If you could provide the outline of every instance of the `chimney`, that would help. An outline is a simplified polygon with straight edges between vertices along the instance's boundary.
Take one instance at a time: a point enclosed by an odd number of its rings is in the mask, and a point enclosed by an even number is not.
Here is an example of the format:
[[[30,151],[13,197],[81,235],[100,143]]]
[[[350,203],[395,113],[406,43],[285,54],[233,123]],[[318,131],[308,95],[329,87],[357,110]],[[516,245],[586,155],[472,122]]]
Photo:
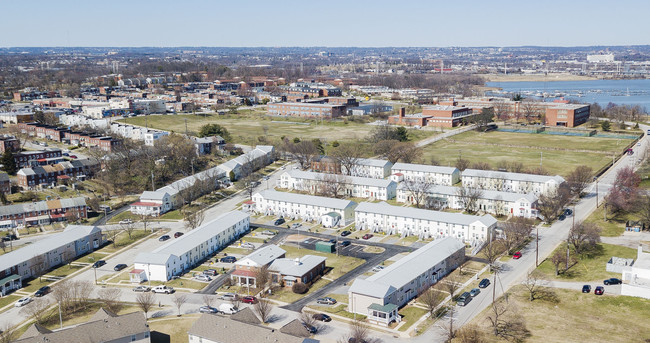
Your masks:
[[[399,117],[402,118],[405,116],[405,108],[403,107],[401,107],[399,111]]]

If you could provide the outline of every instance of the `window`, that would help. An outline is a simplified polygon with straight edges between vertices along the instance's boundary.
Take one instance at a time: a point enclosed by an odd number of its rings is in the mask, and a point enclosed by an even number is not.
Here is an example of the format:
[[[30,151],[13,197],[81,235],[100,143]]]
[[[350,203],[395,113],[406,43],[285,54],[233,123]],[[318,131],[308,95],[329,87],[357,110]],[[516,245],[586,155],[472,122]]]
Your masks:
[[[136,335],[134,334],[135,335],[131,335],[131,341],[136,341]]]

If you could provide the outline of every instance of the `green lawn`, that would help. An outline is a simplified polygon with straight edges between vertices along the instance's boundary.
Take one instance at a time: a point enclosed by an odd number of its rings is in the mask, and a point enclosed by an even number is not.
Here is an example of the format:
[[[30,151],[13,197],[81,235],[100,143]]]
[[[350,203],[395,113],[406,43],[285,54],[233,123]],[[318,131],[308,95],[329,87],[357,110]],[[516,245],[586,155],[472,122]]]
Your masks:
[[[528,293],[523,285],[513,287],[507,300],[512,304],[506,316],[515,316],[523,320],[530,333],[525,342],[539,343],[552,342],[601,342],[605,341],[622,342],[647,342],[650,338],[650,300],[636,297],[584,294],[577,290],[552,289],[559,301],[540,300],[528,301]],[[497,339],[492,335],[487,318],[492,312],[490,307],[476,317],[471,323],[477,325],[481,331],[486,333],[488,342],[512,342],[512,340]]]
[[[490,164],[491,169],[497,169],[496,165],[499,161],[520,162],[527,168],[535,168],[539,166],[541,161],[544,168],[552,174],[557,174],[565,176],[579,165],[587,165],[595,171],[612,161],[612,152],[620,152],[632,140],[605,138],[562,136],[555,135],[497,132],[479,133],[472,130],[452,137],[448,140],[442,140],[424,147],[424,160],[429,161],[433,158],[441,165],[454,165],[459,156],[472,162],[486,162]],[[570,151],[564,150],[548,150],[545,148],[570,149]],[[590,152],[577,152],[573,150],[585,150]]]
[[[618,236],[624,233],[625,229],[625,225],[627,220],[638,220],[634,213],[624,213],[613,215],[608,213],[607,221],[604,220],[604,207],[602,206],[595,210],[586,220],[586,221],[595,223],[602,229],[601,236],[613,237]]]
[[[331,294],[327,294],[326,297],[330,297],[336,300],[337,300],[338,303],[348,303],[349,299],[347,294],[341,294],[329,293]]]
[[[181,317],[177,317],[176,315],[160,318],[152,319],[149,320],[149,328],[151,332],[151,336],[152,342],[170,342],[179,343],[188,342],[188,335],[187,333],[199,316],[198,314],[191,314],[189,315],[185,314]]]
[[[15,295],[8,295],[1,298],[0,299],[0,308],[2,308],[8,305],[12,304],[16,301],[21,298],[21,296]]]
[[[631,248],[608,244],[600,243],[595,250],[588,255],[579,256],[577,264],[569,268],[568,272],[563,272],[564,266],[560,265],[560,274],[555,277],[555,268],[549,259],[544,260],[537,269],[542,272],[545,278],[551,280],[589,281],[601,281],[608,278],[615,277],[620,277],[619,273],[606,272],[606,264],[612,256],[624,258],[636,258],[637,254],[637,250]],[[563,244],[557,249],[563,252],[566,252],[566,244]],[[572,249],[571,254],[575,254]]]
[[[272,299],[288,303],[292,303],[321,288],[330,283],[332,281],[321,278],[310,286],[308,292],[305,294],[299,294],[295,293],[290,289],[292,288],[284,287],[274,292],[271,296]]]
[[[65,277],[77,271],[84,267],[77,265],[65,265],[56,269],[49,271],[44,274],[49,275],[61,277]]]
[[[327,258],[326,262],[326,266],[333,269],[327,276],[328,278],[336,279],[364,263],[364,260],[357,258],[346,256],[336,256],[336,254],[328,253],[313,250],[301,249],[293,246],[283,245],[280,247],[285,250],[287,258],[294,258],[301,257],[308,254],[312,255],[323,256]]]
[[[265,136],[269,141],[279,140],[283,135],[290,138],[297,137],[304,139],[313,139],[318,138],[324,141],[357,141],[365,138],[373,127],[367,124],[350,121],[321,121],[299,118],[290,118],[286,119],[261,115],[248,114],[228,115],[219,116],[215,114],[206,117],[189,115],[144,116],[120,120],[124,122],[144,126],[146,117],[148,127],[179,132],[185,132],[185,126],[187,122],[188,131],[197,133],[202,125],[216,123],[227,128],[231,135],[233,143],[252,145],[259,144],[258,137]],[[432,131],[420,130],[408,130],[412,140],[419,140],[436,134]]]
[[[34,279],[27,282],[23,281],[23,288],[21,288],[21,292],[22,291],[30,293],[35,292],[40,288],[47,285],[49,285],[54,281],[50,281],[45,278],[42,278],[42,281],[37,278]]]
[[[427,310],[418,307],[410,306],[406,306],[399,311],[399,314],[402,315],[402,321],[406,321],[406,323],[402,325],[399,329],[399,331],[405,331],[409,329],[412,325],[424,315],[429,312]]]

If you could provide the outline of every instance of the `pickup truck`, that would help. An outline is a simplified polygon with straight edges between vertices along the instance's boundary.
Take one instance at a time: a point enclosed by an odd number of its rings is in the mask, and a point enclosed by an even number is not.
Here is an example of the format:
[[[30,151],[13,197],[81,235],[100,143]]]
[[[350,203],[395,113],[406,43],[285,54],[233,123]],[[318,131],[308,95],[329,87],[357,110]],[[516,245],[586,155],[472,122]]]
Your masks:
[[[168,287],[164,285],[160,285],[160,286],[153,287],[151,291],[154,293],[159,293],[170,294],[175,292],[175,291],[172,287]]]

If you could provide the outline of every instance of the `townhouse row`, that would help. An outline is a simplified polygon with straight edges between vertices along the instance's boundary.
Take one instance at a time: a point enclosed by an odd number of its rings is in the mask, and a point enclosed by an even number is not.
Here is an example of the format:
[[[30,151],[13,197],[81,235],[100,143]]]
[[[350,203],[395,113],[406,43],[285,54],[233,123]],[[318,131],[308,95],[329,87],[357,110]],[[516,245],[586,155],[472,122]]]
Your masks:
[[[395,198],[397,187],[397,183],[391,180],[370,178],[351,176],[346,176],[339,174],[329,174],[304,171],[293,169],[283,173],[278,181],[278,186],[281,188],[306,192],[313,194],[321,194],[335,196],[340,195],[344,195],[348,197],[388,200]]]
[[[90,133],[79,131],[75,131],[65,128],[41,124],[39,123],[32,122],[30,123],[19,123],[18,126],[21,131],[22,132],[39,138],[51,140],[58,142],[64,142],[72,145],[76,145],[94,148],[95,147],[107,152],[112,152],[116,146],[120,145],[121,141],[113,137],[100,134]]]
[[[54,222],[64,221],[70,218],[74,218],[75,220],[87,218],[87,205],[84,197],[78,197],[74,198],[67,198],[55,200],[50,200],[0,206],[0,230],[4,230],[16,227],[38,225],[45,225]]]
[[[60,182],[64,182],[71,179],[75,179],[84,180],[93,176],[100,167],[99,162],[92,157],[87,159],[77,159],[69,161],[65,161],[50,165],[35,166],[30,168],[21,168],[17,173],[17,184],[24,189],[35,189],[47,186],[54,186]]]

